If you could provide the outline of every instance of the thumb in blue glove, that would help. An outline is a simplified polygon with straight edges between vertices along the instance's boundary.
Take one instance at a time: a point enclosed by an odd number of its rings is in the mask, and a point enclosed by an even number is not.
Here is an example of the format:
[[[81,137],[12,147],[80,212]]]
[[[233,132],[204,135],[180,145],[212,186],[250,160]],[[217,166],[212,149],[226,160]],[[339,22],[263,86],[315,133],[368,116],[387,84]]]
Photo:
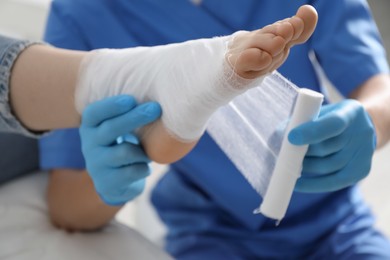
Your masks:
[[[318,119],[301,125],[297,127],[290,132],[288,137],[290,142],[295,145],[303,145],[308,144],[309,148],[303,162],[303,172],[301,177],[297,182],[295,190],[302,192],[328,192],[338,190],[347,187],[356,183],[368,175],[371,167],[372,158],[376,145],[376,138],[374,126],[369,115],[364,108],[358,101],[352,100],[346,100],[336,104],[325,105],[321,110],[320,115]]]
[[[137,129],[146,125],[154,121],[160,117],[161,113],[161,109],[158,103],[154,102],[149,102],[138,105],[133,97],[125,95],[121,95],[108,98],[94,103],[88,106],[83,112],[80,130],[82,149],[86,162],[86,167],[89,174],[93,181],[96,190],[100,197],[106,204],[114,206],[121,205],[133,199],[143,191],[145,184],[145,179],[150,173],[149,160],[139,143],[138,138],[132,133]]]

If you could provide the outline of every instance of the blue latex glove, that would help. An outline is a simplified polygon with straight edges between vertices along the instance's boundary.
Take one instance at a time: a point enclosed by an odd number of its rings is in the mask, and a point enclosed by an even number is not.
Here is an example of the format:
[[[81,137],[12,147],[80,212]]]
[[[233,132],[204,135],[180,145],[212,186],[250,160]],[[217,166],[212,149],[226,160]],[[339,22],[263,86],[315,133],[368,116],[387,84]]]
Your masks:
[[[106,204],[115,206],[122,205],[136,197],[143,191],[145,183],[145,179],[150,173],[149,163],[150,161],[139,144],[138,139],[131,133],[136,129],[154,121],[161,116],[161,109],[158,103],[154,102],[148,102],[137,106],[135,99],[127,95],[121,95],[108,98],[94,103],[88,106],[83,112],[80,133],[83,153],[85,158],[87,170],[92,179],[97,192]]]
[[[303,170],[302,177],[298,179],[295,190],[302,192],[328,192],[338,190],[354,184],[367,176],[370,170],[372,157],[376,146],[376,137],[374,127],[369,115],[360,103],[354,100],[346,100],[342,102],[323,106],[318,119],[301,125],[292,130],[289,134],[288,138],[291,143],[297,145],[309,144],[309,148],[303,162]]]

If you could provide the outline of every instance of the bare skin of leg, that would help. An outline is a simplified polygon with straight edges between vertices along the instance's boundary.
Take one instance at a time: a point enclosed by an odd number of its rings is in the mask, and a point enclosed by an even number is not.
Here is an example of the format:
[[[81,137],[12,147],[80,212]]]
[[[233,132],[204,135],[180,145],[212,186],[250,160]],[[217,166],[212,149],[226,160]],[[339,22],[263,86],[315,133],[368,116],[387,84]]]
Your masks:
[[[314,31],[318,18],[317,13],[313,7],[309,6],[302,6],[293,17],[282,20],[255,31],[239,34],[233,41],[226,56],[227,61],[232,65],[235,72],[238,76],[247,79],[254,79],[264,75],[276,69],[281,66],[288,56],[290,48],[295,45],[307,41]],[[159,163],[170,163],[178,160],[188,153],[196,144],[198,140],[187,142],[180,141],[168,132],[160,120],[145,129],[142,138],[142,143],[146,152],[151,159]]]
[[[22,122],[24,126],[33,131],[39,131],[63,128],[76,127],[80,126],[80,115],[76,110],[74,103],[74,96],[80,63],[88,52],[66,50],[60,49],[45,45],[32,45],[22,52],[18,57],[12,69],[10,81],[10,103],[14,114]]]

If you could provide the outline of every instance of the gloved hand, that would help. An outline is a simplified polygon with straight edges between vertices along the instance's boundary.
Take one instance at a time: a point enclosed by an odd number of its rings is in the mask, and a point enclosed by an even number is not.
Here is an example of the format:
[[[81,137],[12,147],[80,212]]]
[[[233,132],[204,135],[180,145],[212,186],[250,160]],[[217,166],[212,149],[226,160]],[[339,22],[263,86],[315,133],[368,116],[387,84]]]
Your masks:
[[[83,112],[80,130],[82,149],[86,162],[86,167],[89,174],[92,179],[97,192],[106,204],[115,206],[123,204],[139,195],[143,191],[145,183],[145,178],[150,174],[149,163],[150,161],[139,144],[138,140],[131,132],[156,120],[161,114],[161,109],[158,103],[154,102],[148,102],[137,106],[135,99],[127,95],[121,95],[104,99],[91,104]]]
[[[376,138],[374,126],[367,112],[359,102],[354,100],[346,100],[336,104],[324,105],[320,112],[319,119],[301,125],[292,130],[289,134],[288,138],[291,143],[295,145],[300,145],[309,144],[309,148],[303,162],[303,172],[301,178],[298,179],[295,190],[302,192],[328,192],[338,190],[354,184],[367,176],[370,170],[372,157],[376,146]]]

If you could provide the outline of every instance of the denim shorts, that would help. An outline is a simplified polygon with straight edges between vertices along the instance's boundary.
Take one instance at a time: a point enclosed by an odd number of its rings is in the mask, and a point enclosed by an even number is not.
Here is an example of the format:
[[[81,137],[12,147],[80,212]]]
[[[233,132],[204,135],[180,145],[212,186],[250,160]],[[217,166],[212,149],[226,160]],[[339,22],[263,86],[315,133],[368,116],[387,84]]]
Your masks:
[[[26,48],[31,45],[37,43],[32,41],[19,40],[6,37],[0,35],[0,132],[6,132],[11,133],[20,134],[31,137],[38,137],[39,135],[31,132],[24,127],[15,117],[12,113],[9,102],[9,85],[12,67],[19,54]]]

